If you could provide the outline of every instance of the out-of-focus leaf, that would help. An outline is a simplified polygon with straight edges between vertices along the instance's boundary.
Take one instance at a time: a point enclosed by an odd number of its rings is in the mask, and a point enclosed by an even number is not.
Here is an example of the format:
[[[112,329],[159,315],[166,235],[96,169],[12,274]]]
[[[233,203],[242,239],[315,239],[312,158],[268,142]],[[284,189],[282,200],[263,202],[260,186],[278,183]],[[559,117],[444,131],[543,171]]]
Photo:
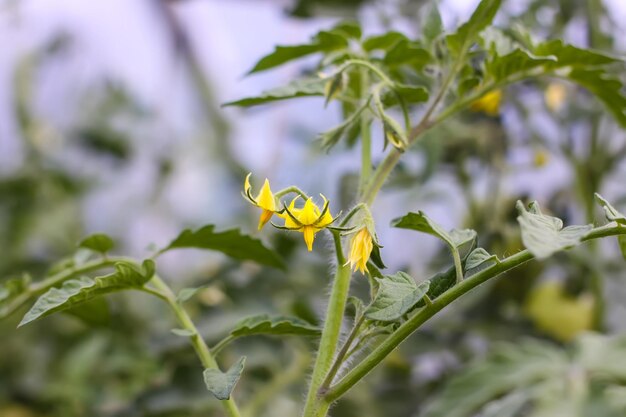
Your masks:
[[[455,55],[459,55],[463,51],[468,49],[474,42],[481,31],[490,25],[500,6],[502,0],[481,0],[476,9],[468,21],[458,28],[457,32],[447,36],[447,42],[450,49]]]
[[[296,317],[276,316],[266,314],[262,314],[245,318],[238,322],[230,334],[237,337],[256,335],[290,335],[317,336],[322,332],[320,328]]]
[[[542,74],[547,71],[547,65],[557,63],[556,58],[551,56],[545,57],[534,55],[529,52],[519,49],[513,51],[503,56],[496,55],[489,61],[486,64],[487,73],[497,82],[505,80],[521,73],[527,73],[532,70],[543,66]]]
[[[379,35],[371,36],[363,41],[363,47],[366,51],[381,50],[387,50],[391,49],[394,45],[401,41],[408,41],[408,38],[404,34],[397,32],[392,31]]]
[[[422,33],[425,39],[432,41],[444,32],[443,22],[437,5],[437,1],[433,0],[424,6],[425,12],[422,19]]]
[[[251,237],[243,234],[237,229],[232,229],[220,232],[214,232],[215,225],[208,225],[194,231],[188,229],[184,231],[161,252],[164,252],[172,249],[185,248],[207,249],[221,252],[237,260],[247,260],[254,261],[260,264],[277,268],[284,269],[285,265],[281,258],[272,250],[264,246],[260,240]]]
[[[78,318],[86,324],[95,327],[108,325],[110,322],[110,314],[109,305],[104,297],[99,297],[80,304],[65,311],[66,313]]]
[[[375,298],[371,305],[365,310],[365,315],[368,319],[372,320],[388,322],[398,320],[415,306],[427,293],[430,285],[429,281],[423,281],[418,286],[410,275],[400,271],[393,275],[386,275],[383,279],[377,278],[379,285],[379,289]]]
[[[23,274],[21,277],[11,278],[5,281],[0,283],[0,305],[5,301],[10,299],[22,293],[28,289],[29,285],[32,280],[28,274]]]
[[[537,202],[531,203],[528,210],[524,206],[519,200],[516,205],[520,214],[517,218],[521,228],[522,236],[522,240],[526,248],[538,259],[544,259],[559,251],[578,245],[587,234],[593,227],[592,225],[576,226],[569,226],[563,229],[563,223],[561,219],[543,214]]]
[[[626,96],[622,93],[624,86],[622,82],[616,77],[609,74],[603,69],[574,68],[567,74],[567,78],[587,89],[601,101],[611,113],[616,120],[622,127],[626,127]]]
[[[396,43],[389,49],[384,58],[384,63],[390,66],[395,66],[407,64],[410,64],[420,68],[429,63],[431,59],[430,53],[420,45],[414,42],[405,40],[401,40]]]
[[[102,254],[109,252],[114,246],[114,241],[108,235],[101,233],[97,233],[89,236],[84,239],[79,243],[79,247],[86,248],[91,250],[95,252],[104,253]]]
[[[427,91],[424,87],[402,84],[396,84],[393,89],[394,90],[386,91],[381,98],[382,102],[385,107],[390,107],[399,104],[401,99],[406,105],[426,102],[429,97],[428,89]]]
[[[245,357],[241,357],[226,373],[224,373],[217,369],[205,369],[203,373],[205,384],[209,392],[211,392],[218,400],[225,400],[229,399],[234,388],[240,377],[244,367]]]
[[[326,132],[320,134],[319,139],[321,140],[321,144],[324,149],[329,150],[337,144],[343,138],[347,136],[353,126],[359,126],[360,118],[363,112],[367,109],[368,105],[366,103],[349,116],[339,125]]]
[[[203,289],[203,287],[198,287],[196,288],[184,288],[179,291],[177,295],[177,300],[179,303],[183,303],[191,299],[199,290]]]
[[[579,48],[568,44],[564,44],[562,40],[557,39],[538,44],[534,49],[535,54],[543,56],[551,56],[555,57],[559,67],[570,66],[581,66],[585,67],[596,66],[601,66],[621,61],[619,59],[597,51]]]
[[[346,37],[356,39],[360,39],[362,35],[361,27],[359,23],[355,21],[343,21],[333,27],[332,31],[336,33],[343,33]]]
[[[47,316],[56,312],[63,311],[106,294],[129,289],[136,289],[142,287],[154,274],[154,261],[146,260],[140,270],[131,264],[119,262],[115,266],[116,271],[111,274],[94,278],[83,277],[66,281],[60,288],[52,288],[42,295],[24,317],[18,327],[22,326],[40,318]]]
[[[274,51],[260,59],[249,72],[250,74],[270,69],[311,54],[322,52],[329,52],[348,47],[348,41],[347,35],[353,36],[345,31],[350,27],[345,25],[339,28],[339,30],[321,31],[315,36],[309,44],[285,46],[276,46]],[[357,33],[354,28],[348,30]]]
[[[325,90],[326,80],[318,77],[295,80],[284,86],[265,91],[261,95],[243,98],[238,100],[225,103],[223,106],[251,107],[271,102],[300,97],[315,96],[324,96]]]
[[[444,388],[441,394],[434,399],[425,409],[420,417],[468,417],[473,416],[480,412],[482,408],[501,397],[519,389],[527,388],[540,381],[547,379],[563,377],[569,366],[569,358],[563,351],[549,344],[532,341],[521,344],[502,346],[487,358],[469,366],[466,370],[451,379]]]
[[[187,329],[183,329],[175,328],[170,330],[172,331],[171,332],[176,335],[182,337],[189,337],[194,335],[196,333],[191,330]]]

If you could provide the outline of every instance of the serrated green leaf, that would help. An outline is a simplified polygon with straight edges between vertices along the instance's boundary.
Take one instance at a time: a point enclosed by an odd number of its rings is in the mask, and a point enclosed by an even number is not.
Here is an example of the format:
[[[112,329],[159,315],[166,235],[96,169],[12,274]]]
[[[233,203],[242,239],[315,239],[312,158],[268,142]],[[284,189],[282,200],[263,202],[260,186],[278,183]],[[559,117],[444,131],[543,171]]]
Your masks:
[[[173,249],[182,248],[206,249],[221,252],[237,260],[247,260],[254,261],[260,264],[281,269],[285,268],[284,262],[274,251],[264,246],[259,240],[243,234],[237,229],[231,229],[220,232],[214,232],[215,225],[208,225],[194,231],[188,229],[184,231],[161,252]]]
[[[290,335],[317,336],[321,333],[321,329],[305,321],[295,317],[280,316],[264,314],[252,316],[243,319],[236,324],[234,329],[229,333],[233,336],[238,337],[256,335]]]
[[[136,289],[141,287],[154,276],[154,262],[150,260],[145,260],[141,269],[136,268],[133,264],[119,262],[115,266],[115,272],[108,275],[93,278],[87,277],[65,281],[60,288],[52,288],[42,295],[24,317],[18,327],[22,326],[40,318],[47,316],[56,312],[63,311],[106,294],[129,289]]]
[[[447,42],[450,49],[455,55],[459,55],[462,51],[466,51],[474,42],[481,31],[490,25],[500,6],[502,0],[481,0],[476,9],[468,21],[459,27],[456,33],[447,36]]]
[[[223,107],[229,106],[250,107],[260,105],[271,102],[290,99],[299,97],[324,96],[325,90],[326,80],[318,77],[295,80],[286,85],[265,91],[261,95],[243,98],[238,100],[225,103]]]
[[[343,29],[336,31],[322,31],[312,38],[311,43],[302,45],[276,46],[274,51],[260,59],[248,73],[249,74],[255,73],[276,67],[291,61],[316,53],[325,52],[329,52],[348,47],[348,42],[345,31],[346,27],[344,25]]]
[[[194,332],[194,331],[188,329],[184,329],[174,328],[175,329],[171,329],[171,332],[176,335],[178,336],[185,337],[190,337],[197,333]]]
[[[488,253],[485,249],[481,248],[477,248],[469,254],[465,263],[465,270],[468,271],[480,268],[491,266],[500,262],[497,256]]]
[[[205,384],[209,392],[211,392],[218,400],[226,400],[230,399],[231,394],[242,373],[246,357],[241,357],[225,374],[218,369],[205,369],[203,373]]]
[[[84,239],[79,243],[79,247],[86,248],[96,252],[102,253],[106,253],[110,251],[114,246],[114,241],[108,235],[100,233],[96,233],[89,236]]]
[[[578,245],[593,227],[592,225],[578,226],[569,226],[563,229],[563,223],[561,219],[543,214],[537,202],[531,203],[528,210],[519,200],[516,205],[520,214],[517,218],[521,228],[522,236],[522,240],[526,248],[538,259],[544,259],[559,251]]]
[[[379,284],[379,289],[373,302],[365,311],[365,315],[368,319],[372,320],[388,322],[398,320],[415,306],[424,296],[428,292],[430,283],[429,281],[424,281],[417,285],[411,276],[403,272],[399,272],[393,275],[387,275],[381,279],[376,278]]]
[[[522,344],[501,346],[485,359],[470,365],[466,370],[455,376],[448,382],[441,393],[431,403],[427,405],[420,417],[468,417],[477,415],[482,409],[493,401],[520,389],[531,387],[540,381],[562,377],[570,365],[570,360],[567,354],[556,347],[549,344],[529,341]]]
[[[397,32],[391,31],[380,35],[371,36],[364,40],[362,45],[364,50],[368,51],[379,50],[387,50],[391,49],[394,45],[401,41],[408,41],[408,38],[404,34]]]

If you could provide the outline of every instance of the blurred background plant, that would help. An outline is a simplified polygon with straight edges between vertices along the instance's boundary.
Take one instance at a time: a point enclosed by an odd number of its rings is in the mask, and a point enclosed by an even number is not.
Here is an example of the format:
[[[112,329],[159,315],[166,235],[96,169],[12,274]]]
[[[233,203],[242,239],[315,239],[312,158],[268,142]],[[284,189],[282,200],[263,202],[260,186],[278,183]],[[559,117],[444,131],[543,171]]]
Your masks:
[[[356,150],[341,144],[326,158],[315,157],[325,151],[310,140],[336,123],[340,109],[333,104],[323,112],[318,98],[246,112],[219,109],[221,103],[282,82],[291,74],[315,70],[306,59],[274,73],[240,79],[275,44],[294,43],[344,18],[359,19],[368,35],[394,29],[412,35],[420,32],[430,3],[421,1],[178,1],[90,2],[89,6],[71,2],[0,2],[0,33],[3,58],[0,62],[0,272],[0,312],[14,287],[33,277],[40,277],[59,267],[55,261],[75,251],[76,244],[87,232],[104,231],[116,238],[120,252],[142,256],[150,245],[169,241],[181,228],[209,223],[256,227],[239,193],[246,171],[263,172],[281,185],[296,183],[321,191],[348,206],[359,166]],[[566,405],[583,400],[590,416],[623,416],[624,371],[616,365],[626,353],[625,343],[582,334],[586,330],[614,336],[624,332],[624,261],[613,239],[524,266],[468,295],[411,338],[333,410],[333,417],[398,415],[570,416]],[[569,223],[590,223],[602,218],[593,201],[593,192],[601,192],[619,208],[626,206],[625,170],[626,134],[586,90],[557,80],[509,86],[490,107],[476,108],[433,130],[400,164],[387,191],[374,206],[376,217],[388,220],[409,210],[424,210],[443,225],[477,229],[483,246],[498,254],[513,254],[522,247],[513,202],[529,197]],[[215,400],[205,392],[193,353],[185,339],[172,334],[161,305],[138,293],[116,295],[90,307],[94,314],[56,316],[16,331],[19,312],[0,322],[0,416],[181,416],[220,415]],[[208,342],[217,342],[240,317],[264,311],[296,315],[315,324],[322,313],[328,267],[320,257],[307,255],[291,234],[262,233],[294,267],[285,273],[202,253],[164,255],[162,271],[176,288],[201,287],[187,303]],[[626,50],[626,8],[617,0],[505,2],[495,25],[514,29],[521,23],[534,35],[546,39],[558,38],[623,57]],[[223,355],[249,356],[239,395],[249,400],[249,415],[296,415],[310,364],[307,340],[250,338],[235,342]],[[380,230],[386,262],[423,279],[445,266],[449,256],[435,241],[396,230]],[[471,12],[477,2],[449,0],[440,4],[445,27],[453,27]],[[484,376],[515,375],[510,386],[487,384]],[[334,189],[327,179],[340,176],[343,183]],[[358,291],[367,291],[366,280],[354,280]],[[81,252],[63,262],[80,262]]]

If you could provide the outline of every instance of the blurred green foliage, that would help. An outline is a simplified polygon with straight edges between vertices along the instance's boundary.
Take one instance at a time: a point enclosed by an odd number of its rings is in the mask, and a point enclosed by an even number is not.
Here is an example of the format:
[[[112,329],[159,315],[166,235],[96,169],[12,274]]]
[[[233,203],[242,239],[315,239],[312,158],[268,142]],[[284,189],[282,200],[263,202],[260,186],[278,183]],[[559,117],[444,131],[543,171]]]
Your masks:
[[[531,399],[551,411],[571,398],[556,386],[567,385],[577,399],[588,392],[585,408],[590,415],[617,417],[624,413],[623,374],[614,384],[596,376],[597,366],[605,373],[607,363],[589,360],[603,352],[612,359],[624,354],[621,340],[586,335],[568,349],[547,328],[559,327],[558,322],[535,326],[536,317],[526,311],[528,300],[545,279],[560,279],[564,293],[572,299],[584,294],[604,295],[593,304],[606,319],[590,327],[607,334],[625,330],[615,324],[624,300],[608,289],[623,283],[623,261],[616,250],[598,245],[544,262],[529,264],[469,295],[436,320],[437,332],[428,326],[404,344],[332,411],[335,417],[414,416],[426,410],[425,416],[453,413],[449,406],[488,391],[488,395],[452,415],[467,416],[493,398],[499,400],[480,416],[520,415]],[[564,219],[593,224],[599,217],[592,196],[623,174],[626,136],[587,92],[568,84],[561,102],[553,104],[536,92],[547,90],[549,85],[525,83],[508,89],[503,100],[521,129],[512,129],[503,117],[468,113],[430,132],[413,152],[424,164],[401,163],[390,184],[392,188],[420,183],[422,191],[406,202],[450,202],[448,192],[439,185],[451,179],[467,210],[462,226],[479,231],[480,244],[494,253],[511,254],[522,248],[513,201],[527,197],[504,185],[502,177],[542,171],[544,165],[563,160],[573,180],[544,199],[546,209]],[[174,324],[156,318],[168,317],[161,306],[141,294],[127,293],[106,299],[106,316],[94,329],[84,314],[53,317],[16,331],[19,312],[0,322],[0,417],[143,416],[165,417],[220,415],[214,400],[205,392],[197,361],[185,339],[169,333]],[[15,70],[14,110],[25,155],[19,168],[0,176],[0,279],[20,287],[23,270],[38,278],[54,270],[54,261],[73,252],[84,233],[83,208],[84,197],[101,179],[81,176],[65,165],[54,143],[62,136],[62,150],[78,149],[81,157],[118,167],[132,162],[138,146],[131,129],[119,128],[120,117],[133,125],[148,116],[121,87],[109,84],[90,94],[91,111],[77,117],[69,131],[57,132],[38,117],[32,103],[37,71],[63,52],[67,39],[61,38],[27,56]],[[215,344],[241,317],[262,312],[294,315],[310,323],[318,324],[326,283],[327,266],[297,252],[294,235],[275,234],[272,244],[288,263],[304,266],[284,273],[268,268],[211,259],[189,276],[178,277],[178,288],[199,287],[194,297],[186,302],[205,339]],[[234,341],[223,354],[225,362],[234,363],[241,354],[248,356],[240,393],[256,416],[295,415],[309,368],[312,344],[309,340],[252,337]],[[520,22],[545,39],[560,38],[568,29],[586,32],[588,46],[613,53],[616,30],[600,1],[536,1],[531,1],[522,12],[503,17],[512,29]],[[483,390],[474,390],[475,374],[515,376],[529,367],[545,372],[545,366],[561,366],[541,381],[567,400],[560,404],[537,397],[531,382],[510,394],[485,382]],[[331,2],[302,1],[290,11],[298,17],[311,16],[321,3],[325,14],[335,9]],[[396,15],[418,29],[414,18],[420,2],[400,2]],[[501,340],[516,342],[529,338],[543,340],[504,348],[474,363]],[[450,263],[449,253],[442,249],[428,270],[434,273]],[[542,129],[538,117],[559,128],[575,124],[576,129],[560,129],[557,138]],[[568,374],[578,363],[593,376],[577,386],[579,374]],[[156,161],[166,177],[177,161]],[[510,159],[513,151],[533,156],[521,164]],[[369,286],[365,280],[354,282],[356,293],[366,294]],[[624,188],[611,198],[621,206],[626,200]],[[487,185],[485,193],[475,181],[479,176]],[[270,411],[264,400],[276,394]],[[537,18],[540,13],[551,17],[550,22]],[[323,95],[323,86],[316,86],[315,94]],[[501,410],[517,407],[510,415]],[[381,12],[381,22],[390,18]]]

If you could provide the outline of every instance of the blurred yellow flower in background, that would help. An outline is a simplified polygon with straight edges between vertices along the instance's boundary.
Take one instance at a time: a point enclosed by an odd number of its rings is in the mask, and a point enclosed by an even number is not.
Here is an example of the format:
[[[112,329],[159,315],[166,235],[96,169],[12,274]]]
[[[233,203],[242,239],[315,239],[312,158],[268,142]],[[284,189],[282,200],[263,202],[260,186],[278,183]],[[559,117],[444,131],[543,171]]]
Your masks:
[[[500,111],[500,106],[502,99],[502,90],[495,90],[486,94],[469,105],[471,110],[477,112],[483,112],[490,116],[497,116]]]
[[[567,88],[563,83],[553,82],[549,84],[544,93],[544,98],[547,108],[553,112],[560,110],[563,106],[567,97]]]
[[[534,154],[533,162],[534,166],[539,168],[545,166],[549,161],[549,153],[544,149],[537,149]]]
[[[582,332],[592,329],[593,321],[594,301],[590,295],[584,294],[577,297],[573,297],[566,294],[562,283],[556,282],[547,282],[540,284],[531,291],[525,307],[525,313],[533,322],[537,328],[558,340],[565,342],[569,342]]]

